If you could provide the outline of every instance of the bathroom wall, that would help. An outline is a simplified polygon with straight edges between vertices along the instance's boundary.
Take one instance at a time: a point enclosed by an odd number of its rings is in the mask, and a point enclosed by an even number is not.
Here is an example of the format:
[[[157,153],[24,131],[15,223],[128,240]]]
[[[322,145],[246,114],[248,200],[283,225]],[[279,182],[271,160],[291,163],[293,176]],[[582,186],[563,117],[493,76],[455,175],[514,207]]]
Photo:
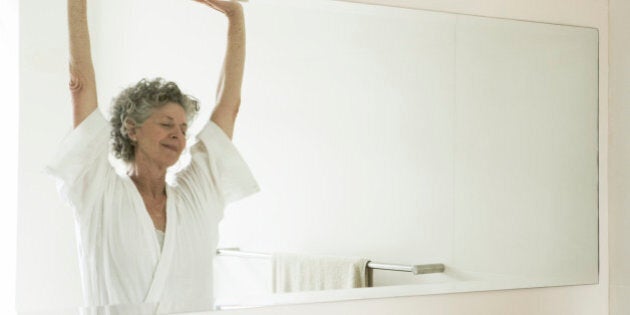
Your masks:
[[[600,28],[600,149],[602,153],[600,175],[600,271],[599,284],[585,286],[428,296],[279,307],[246,311],[235,311],[234,314],[319,314],[323,313],[372,314],[392,313],[401,314],[417,314],[419,310],[444,314],[576,314],[606,314],[608,285],[608,226],[607,137],[608,40],[607,1],[577,1],[568,0],[538,1],[515,0],[511,1],[487,0],[474,2],[464,1],[416,1],[392,1],[388,2],[416,8],[510,18],[579,25]],[[21,237],[21,246],[37,249],[27,254],[27,258],[38,258],[30,262],[21,260],[17,275],[24,277],[43,277],[52,280],[41,284],[46,290],[24,294],[22,300],[18,300],[18,306],[28,305],[32,301],[45,301],[48,307],[67,306],[79,301],[80,294],[76,260],[66,258],[75,256],[71,214],[57,204],[52,204],[46,216],[29,217],[27,213],[21,213],[21,230],[26,231],[45,227],[48,223],[62,221],[67,223],[56,228],[54,234],[43,242]],[[37,94],[24,92],[20,97],[28,102],[59,107],[58,116],[39,117],[38,111],[23,113],[22,122],[33,117],[43,126],[55,125],[62,121],[69,122],[70,110],[66,94],[65,64],[67,43],[58,39],[65,38],[65,1],[56,0],[42,3],[31,1],[22,1],[20,6],[32,9],[27,12],[43,12],[36,17],[48,26],[49,36],[35,36],[40,30],[25,26],[23,31],[32,35],[22,39],[22,45],[33,47],[46,47],[45,52],[33,52],[26,56],[24,62],[44,69],[25,73],[25,78],[35,80],[42,88]],[[37,193],[43,200],[56,200],[55,192],[45,187],[32,187],[20,194],[23,202],[32,202],[25,197]],[[46,261],[49,266],[48,271],[41,274],[20,274],[20,270],[27,270],[29,265]],[[29,164],[19,176],[41,176],[40,170]],[[113,25],[111,33],[97,36],[119,36],[124,33]],[[615,188],[628,190],[628,180],[620,179]],[[66,100],[55,104],[47,103],[47,95],[55,95],[55,99]],[[217,65],[208,65],[203,69],[211,75],[216,73]],[[104,86],[101,95],[121,87],[115,86]],[[46,138],[59,139],[64,132],[53,132]],[[53,150],[55,142],[42,144],[46,150]],[[21,152],[27,154],[34,148],[22,147]],[[219,60],[218,56],[208,56],[206,60]],[[619,131],[628,133],[628,127],[620,127]],[[113,55],[121,53],[122,49],[112,51]],[[191,89],[203,90],[201,84]],[[221,26],[216,25],[217,33],[221,33]],[[204,45],[206,38],[201,38],[200,43]],[[61,248],[56,244],[70,244]],[[53,295],[44,292],[55,292],[59,294]],[[18,287],[18,293],[26,288]],[[65,288],[55,287],[62,283]],[[35,4],[40,10],[34,10]],[[126,11],[119,14],[131,14]]]
[[[600,207],[599,226],[600,266],[599,283],[595,285],[472,293],[396,298],[276,307],[264,309],[241,311],[232,311],[232,314],[359,314],[415,314],[424,313],[447,314],[498,314],[542,314],[601,315],[608,314],[608,190],[608,16],[608,1],[573,1],[569,0],[537,1],[516,0],[510,1],[488,0],[472,2],[463,0],[441,1],[401,0],[386,2],[392,5],[488,16],[587,26],[599,28],[600,42],[600,94]],[[616,116],[622,121],[618,134],[623,135],[628,134],[628,118],[628,114]],[[616,189],[628,191],[628,175],[611,185]],[[378,3],[384,1],[356,1],[366,3]],[[628,9],[620,13],[627,19]],[[618,292],[623,293],[626,288],[622,286]],[[623,234],[620,239],[620,248],[623,241]]]
[[[17,164],[18,158],[17,154],[18,142],[17,131],[18,103],[18,84],[17,79],[19,71],[18,58],[19,54],[18,47],[18,0],[1,0],[0,5],[0,52],[0,89],[2,96],[4,123],[0,124],[0,132],[3,136],[3,144],[4,152],[0,166],[0,173],[6,183],[15,183],[17,179]],[[16,225],[17,219],[17,185],[4,184],[0,190],[0,200],[3,200],[2,210],[2,220],[0,220],[0,250],[3,254],[0,265],[0,314],[10,314],[15,312],[15,275],[16,261],[15,256],[17,241]]]
[[[610,0],[610,7],[610,113],[610,173],[610,193],[609,197],[610,207],[610,315],[621,315],[630,313],[630,260],[630,135],[630,10],[630,2],[622,0]]]
[[[262,193],[230,207],[222,224],[221,242],[224,246],[264,252],[281,251],[363,256],[379,261],[409,264],[443,262],[448,268],[444,274],[413,277],[404,273],[376,271],[373,285],[432,284],[454,281],[502,279],[507,287],[519,287],[596,282],[597,256],[597,152],[597,32],[589,29],[374,6],[332,3],[308,6],[270,5],[248,6],[249,43],[247,72],[237,140],[261,183]],[[220,258],[217,267],[219,295],[231,297],[269,291],[269,263],[258,259]],[[563,190],[561,182],[580,183]],[[560,93],[568,87],[573,93]],[[564,143],[574,143],[569,150]]]
[[[64,0],[47,1],[19,1],[20,20],[20,58],[19,137],[35,137],[43,141],[27,142],[22,141],[19,146],[18,206],[17,219],[17,269],[16,302],[18,311],[61,308],[82,303],[77,259],[67,259],[77,255],[72,215],[62,204],[48,201],[60,199],[56,196],[55,189],[49,190],[50,179],[43,173],[42,161],[50,157],[59,141],[49,141],[48,136],[61,137],[71,129],[70,120],[61,128],[54,128],[59,118],[72,116],[69,94],[67,70],[68,50],[66,12],[67,6]]]

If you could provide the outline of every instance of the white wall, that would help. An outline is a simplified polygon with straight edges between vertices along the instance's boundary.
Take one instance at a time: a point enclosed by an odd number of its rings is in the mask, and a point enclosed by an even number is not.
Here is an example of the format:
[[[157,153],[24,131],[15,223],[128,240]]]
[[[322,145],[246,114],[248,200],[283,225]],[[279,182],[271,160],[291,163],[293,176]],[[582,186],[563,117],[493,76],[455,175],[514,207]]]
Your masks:
[[[328,2],[318,5],[248,5],[246,10],[248,33],[248,61],[237,134],[239,146],[260,183],[261,193],[230,207],[221,226],[221,244],[258,252],[285,252],[368,257],[378,262],[403,264],[440,263],[451,265],[453,237],[453,191],[454,87],[455,15]],[[218,277],[227,274],[224,296],[240,295],[255,286],[269,293],[270,282],[258,283],[248,276],[254,271],[259,275],[258,261],[235,265],[232,259],[218,271]],[[387,277],[396,273],[375,271],[374,284],[426,281],[426,277]],[[243,285],[236,286],[234,276],[244,272],[245,276],[237,277]],[[271,267],[261,272],[269,274]]]
[[[18,207],[17,282],[16,301],[18,310],[32,310],[80,305],[81,293],[77,259],[63,258],[77,255],[72,216],[60,203],[54,187],[49,187],[50,179],[43,173],[42,161],[48,158],[55,148],[59,138],[72,129],[69,120],[58,121],[63,117],[72,115],[68,90],[67,64],[68,58],[67,25],[65,20],[66,2],[62,0],[44,1],[20,1],[20,115],[19,128],[20,138],[38,138],[43,141],[21,141],[19,147]],[[67,224],[57,224],[53,222],[67,222]],[[47,231],[42,236],[40,231]],[[41,202],[45,200],[54,202]]]
[[[555,25],[483,18],[457,16],[456,89],[454,163],[453,261],[446,265],[463,270],[473,270],[488,275],[530,279],[536,287],[536,278],[547,278],[547,283],[565,284],[572,283],[595,283],[597,267],[597,103],[598,40],[596,30]]]
[[[610,7],[610,102],[610,193],[609,197],[610,209],[610,303],[611,315],[621,315],[630,313],[630,261],[630,188],[630,88],[630,21],[630,2],[622,0],[610,0]]]
[[[449,314],[540,314],[545,315],[570,314],[599,315],[608,314],[608,146],[608,8],[607,1],[575,1],[567,0],[545,1],[530,1],[522,0],[508,1],[490,0],[473,2],[461,0],[444,1],[400,0],[387,3],[418,8],[488,16],[587,26],[599,28],[600,42],[600,91],[599,95],[600,111],[600,203],[599,227],[600,265],[599,283],[595,285],[472,293],[368,300],[278,307],[244,311],[232,311],[233,314],[417,314],[423,313]],[[627,187],[627,179],[622,184],[619,188]],[[376,0],[356,2],[380,2]]]
[[[237,135],[240,147],[261,184],[262,193],[230,207],[221,226],[221,245],[256,252],[282,251],[362,256],[378,261],[409,264],[442,262],[448,267],[444,274],[413,277],[403,273],[375,271],[373,285],[429,284],[475,280],[502,279],[507,287],[541,286],[540,280],[548,284],[593,283],[597,278],[597,31],[590,29],[421,11],[328,2],[316,6],[248,5],[249,51],[243,102]],[[268,261],[218,258],[218,285],[220,297],[271,291]],[[529,284],[509,283],[508,279],[528,279]]]
[[[607,309],[608,271],[607,235],[608,231],[607,198],[600,198],[600,284],[588,286],[507,291],[487,293],[475,293],[374,300],[355,302],[345,302],[254,310],[246,313],[259,314],[291,314],[295,313],[310,314],[330,313],[369,314],[394,313],[401,314],[415,314],[420,310],[445,314],[532,314],[605,314]],[[566,0],[532,2],[523,0],[512,1],[507,4],[497,0],[480,2],[452,1],[397,1],[398,3],[419,8],[511,18],[573,24],[600,28],[600,112],[602,167],[600,174],[602,197],[607,195],[607,102],[606,93],[608,81],[607,76],[607,2],[586,1],[578,2]],[[64,93],[67,82],[65,75],[65,58],[66,43],[54,39],[65,38],[64,20],[59,19],[65,15],[57,10],[65,10],[64,0],[46,1],[55,14],[47,10],[39,11],[48,13],[37,17],[51,26],[50,32],[55,35],[39,36],[36,29],[24,29],[30,36],[22,44],[26,47],[48,47],[45,52],[51,59],[42,59],[43,53],[34,53],[27,56],[23,62],[40,66],[41,70],[25,74],[26,78],[36,80],[38,86],[48,87],[37,92],[44,95]],[[55,254],[54,244],[61,242],[74,242],[73,231],[63,230],[59,231],[47,244],[29,243],[28,238],[20,241],[21,245],[42,250],[37,261],[48,261],[52,270],[59,270],[56,275],[60,281],[70,276],[69,282],[79,284],[78,279],[65,271],[77,266],[69,266],[66,270]],[[72,221],[70,214],[59,211],[58,205],[52,205],[48,217],[21,218],[30,224],[26,229],[37,229],[39,224],[44,225],[54,217],[66,216],[65,221]],[[59,117],[46,117],[37,123],[55,125],[65,121],[69,123],[70,109],[67,101],[63,104],[46,104],[41,106],[59,106]],[[41,296],[51,302],[47,306],[63,305],[73,299],[71,294],[67,296]],[[45,187],[32,187],[43,198],[55,199],[56,195]],[[40,176],[39,170],[27,165],[22,176]],[[21,94],[22,100],[32,100],[28,90]],[[52,139],[58,139],[63,135],[55,133],[43,136]],[[99,93],[104,96],[107,90],[113,90],[120,87],[105,87]],[[29,123],[23,119],[22,131],[28,130]],[[52,150],[56,142],[43,144]],[[28,154],[30,148],[26,147],[19,150]],[[25,114],[29,117],[38,116],[35,112]],[[28,6],[30,1],[21,1],[23,6]],[[148,74],[144,69],[138,69],[144,75]],[[23,192],[20,196],[27,196],[29,192]],[[192,88],[202,91],[202,86]],[[219,60],[216,56],[207,60]],[[65,97],[57,95],[57,100]],[[78,285],[73,293],[78,293]],[[51,75],[58,72],[64,75]],[[33,0],[29,5],[36,5]],[[133,72],[125,75],[134,76]],[[206,71],[211,74],[217,71]]]
[[[19,73],[18,56],[19,56],[18,45],[19,34],[18,29],[18,2],[13,0],[1,0],[0,5],[0,52],[0,92],[3,96],[3,115],[5,122],[0,125],[0,134],[3,134],[5,153],[0,164],[0,173],[5,181],[0,190],[0,198],[3,202],[3,218],[0,222],[0,250],[3,254],[0,265],[0,313],[7,314],[14,312],[15,296],[15,274],[16,262],[15,255],[16,249],[17,195],[17,187],[10,183],[15,183],[17,179],[17,164],[18,158],[17,154],[18,142],[17,134],[18,100],[18,83],[16,79]]]

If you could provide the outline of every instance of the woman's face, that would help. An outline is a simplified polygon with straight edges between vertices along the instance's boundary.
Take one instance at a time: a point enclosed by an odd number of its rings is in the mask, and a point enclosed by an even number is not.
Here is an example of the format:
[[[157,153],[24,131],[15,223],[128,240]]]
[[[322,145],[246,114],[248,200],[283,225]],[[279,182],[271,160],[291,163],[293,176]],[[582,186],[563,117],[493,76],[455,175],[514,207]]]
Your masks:
[[[134,134],[136,142],[135,153],[135,163],[142,163],[148,162],[154,164],[159,167],[164,168],[171,166],[176,163],[186,145],[186,140],[187,122],[185,110],[179,104],[171,102],[159,108],[155,109],[151,115],[140,127],[136,127]]]

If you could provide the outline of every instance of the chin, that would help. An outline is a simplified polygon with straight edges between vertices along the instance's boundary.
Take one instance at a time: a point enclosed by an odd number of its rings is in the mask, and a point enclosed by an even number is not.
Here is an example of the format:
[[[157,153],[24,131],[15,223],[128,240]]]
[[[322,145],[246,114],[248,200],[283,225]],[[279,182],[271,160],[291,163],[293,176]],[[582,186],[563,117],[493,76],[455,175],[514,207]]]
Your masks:
[[[171,167],[177,163],[179,159],[179,157],[176,158],[178,159],[169,159],[165,161],[165,165],[168,167]]]

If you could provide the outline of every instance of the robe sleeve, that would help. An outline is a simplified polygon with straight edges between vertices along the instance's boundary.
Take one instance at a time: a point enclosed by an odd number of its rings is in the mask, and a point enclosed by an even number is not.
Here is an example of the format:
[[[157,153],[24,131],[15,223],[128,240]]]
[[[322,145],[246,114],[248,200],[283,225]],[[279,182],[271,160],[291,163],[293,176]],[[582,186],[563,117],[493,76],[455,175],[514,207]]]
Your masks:
[[[78,215],[82,215],[88,209],[92,208],[93,204],[104,192],[107,181],[115,172],[108,159],[110,130],[109,124],[98,109],[92,113],[78,126],[67,134],[58,146],[58,150],[50,161],[46,164],[45,171],[57,180],[57,186],[59,193],[64,200],[72,206]]]
[[[177,175],[177,182],[192,194],[197,201],[202,203],[207,202],[207,198],[218,197],[225,205],[248,196],[261,190],[250,169],[237,149],[221,128],[210,120],[197,136],[198,142],[191,149],[191,164]]]

